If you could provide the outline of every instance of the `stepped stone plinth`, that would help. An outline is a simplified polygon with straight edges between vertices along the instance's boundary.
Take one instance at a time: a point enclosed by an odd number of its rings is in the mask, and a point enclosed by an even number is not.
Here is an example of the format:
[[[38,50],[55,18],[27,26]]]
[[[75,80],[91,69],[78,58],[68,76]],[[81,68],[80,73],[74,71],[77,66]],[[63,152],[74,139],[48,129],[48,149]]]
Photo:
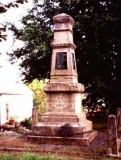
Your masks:
[[[96,136],[96,132],[88,133],[88,131],[93,130],[92,126],[92,122],[86,119],[86,115],[82,108],[82,98],[84,90],[84,86],[82,84],[78,83],[78,79],[76,63],[75,56],[75,50],[76,46],[73,42],[73,28],[74,22],[73,18],[68,15],[63,13],[53,17],[54,27],[54,38],[52,44],[51,43],[52,49],[52,56],[51,67],[50,80],[49,84],[45,86],[44,90],[46,94],[46,111],[41,118],[41,122],[40,122],[33,126],[33,136],[28,136],[28,139],[34,141],[38,141],[38,143],[60,144],[87,146],[92,140]],[[83,132],[87,132],[86,134],[78,134]],[[68,128],[64,128],[65,125]],[[73,134],[69,134],[70,131]],[[64,133],[62,133],[65,132],[65,136]]]

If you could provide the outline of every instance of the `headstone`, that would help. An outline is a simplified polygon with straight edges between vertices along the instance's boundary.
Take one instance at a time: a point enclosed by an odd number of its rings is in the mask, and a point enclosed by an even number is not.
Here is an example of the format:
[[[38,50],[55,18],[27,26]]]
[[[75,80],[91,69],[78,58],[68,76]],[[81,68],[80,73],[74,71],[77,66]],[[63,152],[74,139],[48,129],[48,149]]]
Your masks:
[[[107,139],[108,137],[107,146],[108,144],[107,149],[107,154],[110,155],[117,155],[118,157],[119,153],[119,145],[117,133],[117,131],[116,118],[117,117],[111,114],[108,118],[108,134]]]
[[[82,108],[82,99],[84,90],[84,86],[82,84],[78,83],[78,79],[76,63],[75,56],[75,50],[76,46],[73,42],[73,29],[74,21],[72,17],[64,13],[58,15],[53,17],[54,27],[54,38],[52,44],[51,43],[52,49],[52,56],[51,65],[50,80],[49,84],[45,86],[44,90],[46,94],[46,113],[43,114],[41,118],[41,122],[33,126],[33,134],[40,136],[41,142],[46,143],[61,144],[65,144],[82,145],[88,145],[92,139],[96,137],[96,132],[89,133],[87,134],[83,134],[80,136],[68,138],[67,137],[63,139],[61,136],[64,135],[68,136],[73,135],[80,132],[86,132],[92,130],[92,122],[86,119],[86,115]],[[66,132],[66,129],[74,132],[70,134],[69,133],[61,133]]]
[[[121,131],[121,108],[118,108],[117,111],[117,130],[118,132]]]
[[[33,129],[33,126],[38,123],[38,110],[36,106],[32,108],[32,124],[31,128]]]

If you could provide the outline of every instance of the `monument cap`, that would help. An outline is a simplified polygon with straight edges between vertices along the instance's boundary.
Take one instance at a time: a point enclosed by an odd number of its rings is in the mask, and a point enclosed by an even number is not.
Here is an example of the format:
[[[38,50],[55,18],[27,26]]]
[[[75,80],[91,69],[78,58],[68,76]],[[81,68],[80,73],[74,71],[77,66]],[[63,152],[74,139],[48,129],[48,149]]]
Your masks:
[[[72,17],[69,15],[64,13],[60,13],[62,14],[59,14],[53,17],[53,22],[56,23],[70,22],[73,26],[74,25],[74,21]]]

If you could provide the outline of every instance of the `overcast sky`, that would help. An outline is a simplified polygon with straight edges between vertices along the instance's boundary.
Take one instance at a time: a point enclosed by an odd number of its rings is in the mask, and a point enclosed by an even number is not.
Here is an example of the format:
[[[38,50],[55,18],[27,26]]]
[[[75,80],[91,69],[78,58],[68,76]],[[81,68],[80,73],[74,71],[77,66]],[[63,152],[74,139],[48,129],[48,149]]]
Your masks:
[[[0,51],[2,54],[2,56],[0,56],[0,63],[3,67],[2,66],[2,70],[0,70],[0,77],[3,76],[2,80],[4,83],[6,79],[7,83],[9,78],[9,82],[15,82],[20,80],[20,75],[19,77],[20,72],[18,68],[20,68],[14,64],[13,67],[9,62],[8,60],[7,62],[8,57],[6,56],[6,52],[10,52],[12,49],[13,46],[14,48],[12,41],[12,34],[11,32],[7,32],[8,35],[7,40],[7,41],[0,42]],[[19,5],[19,8],[12,8],[8,10],[5,14],[0,14],[0,22],[4,22],[6,21],[14,23],[18,26],[20,26],[21,25],[19,21],[21,18],[22,17],[27,14],[27,9],[31,8],[32,6],[32,0],[27,0],[30,2],[28,3],[23,5]],[[15,2],[12,0],[1,0],[0,2],[4,4],[6,4],[10,2]],[[22,46],[22,43],[19,43],[19,42],[15,45]]]

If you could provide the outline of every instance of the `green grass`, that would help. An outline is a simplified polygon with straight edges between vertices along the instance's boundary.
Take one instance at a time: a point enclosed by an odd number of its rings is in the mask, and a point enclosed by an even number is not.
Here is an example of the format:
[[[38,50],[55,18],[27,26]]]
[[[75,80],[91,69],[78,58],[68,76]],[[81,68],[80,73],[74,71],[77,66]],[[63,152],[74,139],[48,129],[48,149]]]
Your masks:
[[[24,153],[20,153],[19,155],[7,154],[0,154],[0,160],[76,160],[72,158],[57,157],[59,156],[55,155],[56,156],[48,155],[43,155],[43,156],[38,154],[26,152],[22,152]],[[97,157],[94,156],[93,158],[89,157],[91,158],[85,157],[87,158],[84,158],[80,156],[80,159],[79,157],[75,159],[78,160],[97,160]],[[98,156],[98,160],[119,160],[116,158],[106,157],[105,155],[105,157],[101,157],[99,158]]]
[[[93,129],[98,131],[102,131],[103,129],[103,131],[107,130],[108,126],[108,117],[104,116],[101,116],[100,113],[95,113],[95,116],[91,117],[93,116],[87,117],[88,120],[92,121],[93,125]]]
[[[103,129],[103,131],[107,130],[107,122],[96,122],[98,123],[93,122],[93,129],[98,131],[102,131]]]
[[[56,156],[47,155],[43,156],[45,155],[42,156],[38,154],[26,152],[25,152],[21,153],[21,154],[17,156],[16,154],[16,156],[12,154],[0,154],[0,160],[73,160],[69,158],[70,159],[64,158],[60,158],[55,155]]]
[[[15,156],[10,154],[0,154],[0,160],[15,160]]]

